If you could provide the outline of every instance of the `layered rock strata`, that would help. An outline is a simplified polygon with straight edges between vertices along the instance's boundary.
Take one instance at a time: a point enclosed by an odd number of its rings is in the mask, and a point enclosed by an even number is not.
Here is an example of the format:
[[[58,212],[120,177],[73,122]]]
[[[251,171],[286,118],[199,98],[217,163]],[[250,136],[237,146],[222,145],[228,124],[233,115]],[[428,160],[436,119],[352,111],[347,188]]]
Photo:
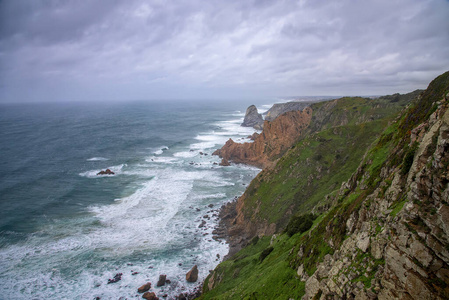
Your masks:
[[[217,150],[213,154],[232,162],[237,163],[243,163],[256,166],[262,168],[272,166],[277,158],[278,158],[296,142],[300,136],[308,126],[311,120],[312,114],[312,109],[308,107],[301,111],[292,111],[285,113],[277,118],[273,121],[265,121],[262,133],[256,137],[253,143],[236,143],[230,138],[222,148]]]

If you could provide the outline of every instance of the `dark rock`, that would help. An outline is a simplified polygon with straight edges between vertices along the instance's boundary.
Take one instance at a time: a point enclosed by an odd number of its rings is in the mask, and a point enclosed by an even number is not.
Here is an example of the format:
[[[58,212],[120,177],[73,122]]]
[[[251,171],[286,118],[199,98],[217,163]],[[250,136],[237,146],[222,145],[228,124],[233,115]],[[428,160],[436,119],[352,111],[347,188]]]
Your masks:
[[[195,266],[186,274],[186,280],[189,282],[196,282],[198,278],[198,270],[197,265],[193,265]]]
[[[255,105],[252,105],[247,108],[243,123],[242,122],[241,126],[246,127],[252,127],[256,129],[257,130],[262,130],[264,122],[262,115],[258,113],[258,111]]]
[[[123,274],[121,273],[117,273],[114,277],[113,279],[108,279],[108,284],[115,283],[121,280],[121,278]]]
[[[208,207],[211,208],[215,205],[212,204],[209,204]]]
[[[157,287],[164,286],[166,281],[166,275],[161,275],[160,274],[159,279],[157,283]]]
[[[186,296],[182,293],[176,298],[179,300],[187,300]]]
[[[142,298],[149,300],[157,300],[159,299],[154,292],[145,292],[142,296]]]
[[[141,293],[147,292],[151,287],[151,283],[149,282],[147,282],[147,283],[138,288],[138,292]]]
[[[132,272],[132,275],[136,275],[140,273],[138,272]]]
[[[105,171],[101,170],[98,174],[97,172],[97,175],[114,175],[115,173],[109,169],[106,169]]]
[[[206,225],[206,221],[204,220],[202,220],[201,224],[197,227],[200,228],[201,228],[205,226]]]
[[[164,281],[167,283],[165,284],[171,284],[171,280],[166,279],[168,280]]]

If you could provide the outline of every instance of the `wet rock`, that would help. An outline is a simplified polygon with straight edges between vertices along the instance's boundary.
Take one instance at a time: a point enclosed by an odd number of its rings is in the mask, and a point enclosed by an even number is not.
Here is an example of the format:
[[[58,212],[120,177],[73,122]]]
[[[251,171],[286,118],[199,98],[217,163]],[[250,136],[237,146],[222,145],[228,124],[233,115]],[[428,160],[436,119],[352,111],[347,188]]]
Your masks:
[[[132,272],[132,275],[136,275],[140,273],[138,272]]]
[[[154,292],[145,292],[142,296],[142,298],[149,300],[157,300],[159,299]]]
[[[180,300],[187,300],[186,296],[182,293],[178,296],[177,295],[177,299]]]
[[[138,293],[143,293],[148,291],[151,287],[151,283],[149,282],[147,282],[147,283],[138,288]]]
[[[157,287],[164,286],[166,282],[166,275],[161,275],[160,274],[159,279],[157,283]]]
[[[195,266],[186,274],[186,280],[189,282],[196,282],[198,278],[198,270],[197,265],[193,265]]]
[[[204,220],[202,220],[201,224],[197,227],[200,228],[201,228],[205,226],[206,225],[206,221]]]
[[[113,279],[108,279],[108,284],[115,283],[121,280],[121,278],[123,274],[121,273],[117,273],[114,277]]]
[[[223,158],[219,165],[222,166],[230,166],[230,165],[229,161],[225,158]]]
[[[209,204],[208,207],[211,208],[215,205],[212,204]]]
[[[114,175],[115,173],[109,169],[105,169],[107,170],[101,170],[101,171],[96,174],[98,175]]]

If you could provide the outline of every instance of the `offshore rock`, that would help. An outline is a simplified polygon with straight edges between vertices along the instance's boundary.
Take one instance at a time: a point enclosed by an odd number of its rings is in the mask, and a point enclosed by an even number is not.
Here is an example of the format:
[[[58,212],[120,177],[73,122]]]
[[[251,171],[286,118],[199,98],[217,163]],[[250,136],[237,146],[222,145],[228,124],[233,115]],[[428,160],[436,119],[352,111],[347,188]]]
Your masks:
[[[160,287],[165,285],[166,281],[166,275],[161,275],[160,274],[159,279],[157,283],[157,287]]]
[[[147,300],[157,300],[159,299],[154,292],[146,292],[142,295],[142,299],[143,298]]]
[[[198,270],[197,265],[193,265],[195,266],[186,274],[186,280],[189,282],[196,282],[198,278]]]
[[[148,291],[151,287],[151,283],[149,282],[147,282],[147,283],[138,288],[138,293],[143,293]]]
[[[242,122],[241,126],[246,127],[252,127],[256,129],[257,130],[262,130],[264,122],[262,115],[258,113],[258,111],[255,105],[252,105],[247,108],[243,123]]]
[[[104,171],[102,170],[96,174],[99,175],[114,175],[115,173],[109,169],[104,170]]]

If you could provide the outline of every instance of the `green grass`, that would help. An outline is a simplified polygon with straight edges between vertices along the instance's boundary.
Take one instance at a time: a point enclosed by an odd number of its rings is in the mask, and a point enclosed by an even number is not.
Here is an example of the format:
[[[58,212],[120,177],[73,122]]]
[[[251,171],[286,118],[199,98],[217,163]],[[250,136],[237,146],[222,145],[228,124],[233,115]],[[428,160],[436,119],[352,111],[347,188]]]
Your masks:
[[[296,272],[288,264],[286,259],[289,251],[293,246],[293,241],[289,240],[287,236],[283,235],[276,240],[271,253],[261,262],[259,258],[264,249],[268,249],[270,238],[265,237],[259,240],[257,244],[248,246],[243,249],[229,260],[222,263],[215,269],[215,273],[223,278],[219,285],[215,288],[203,294],[199,299],[300,299],[304,294],[304,283],[296,279]],[[207,287],[208,280],[205,285]]]

